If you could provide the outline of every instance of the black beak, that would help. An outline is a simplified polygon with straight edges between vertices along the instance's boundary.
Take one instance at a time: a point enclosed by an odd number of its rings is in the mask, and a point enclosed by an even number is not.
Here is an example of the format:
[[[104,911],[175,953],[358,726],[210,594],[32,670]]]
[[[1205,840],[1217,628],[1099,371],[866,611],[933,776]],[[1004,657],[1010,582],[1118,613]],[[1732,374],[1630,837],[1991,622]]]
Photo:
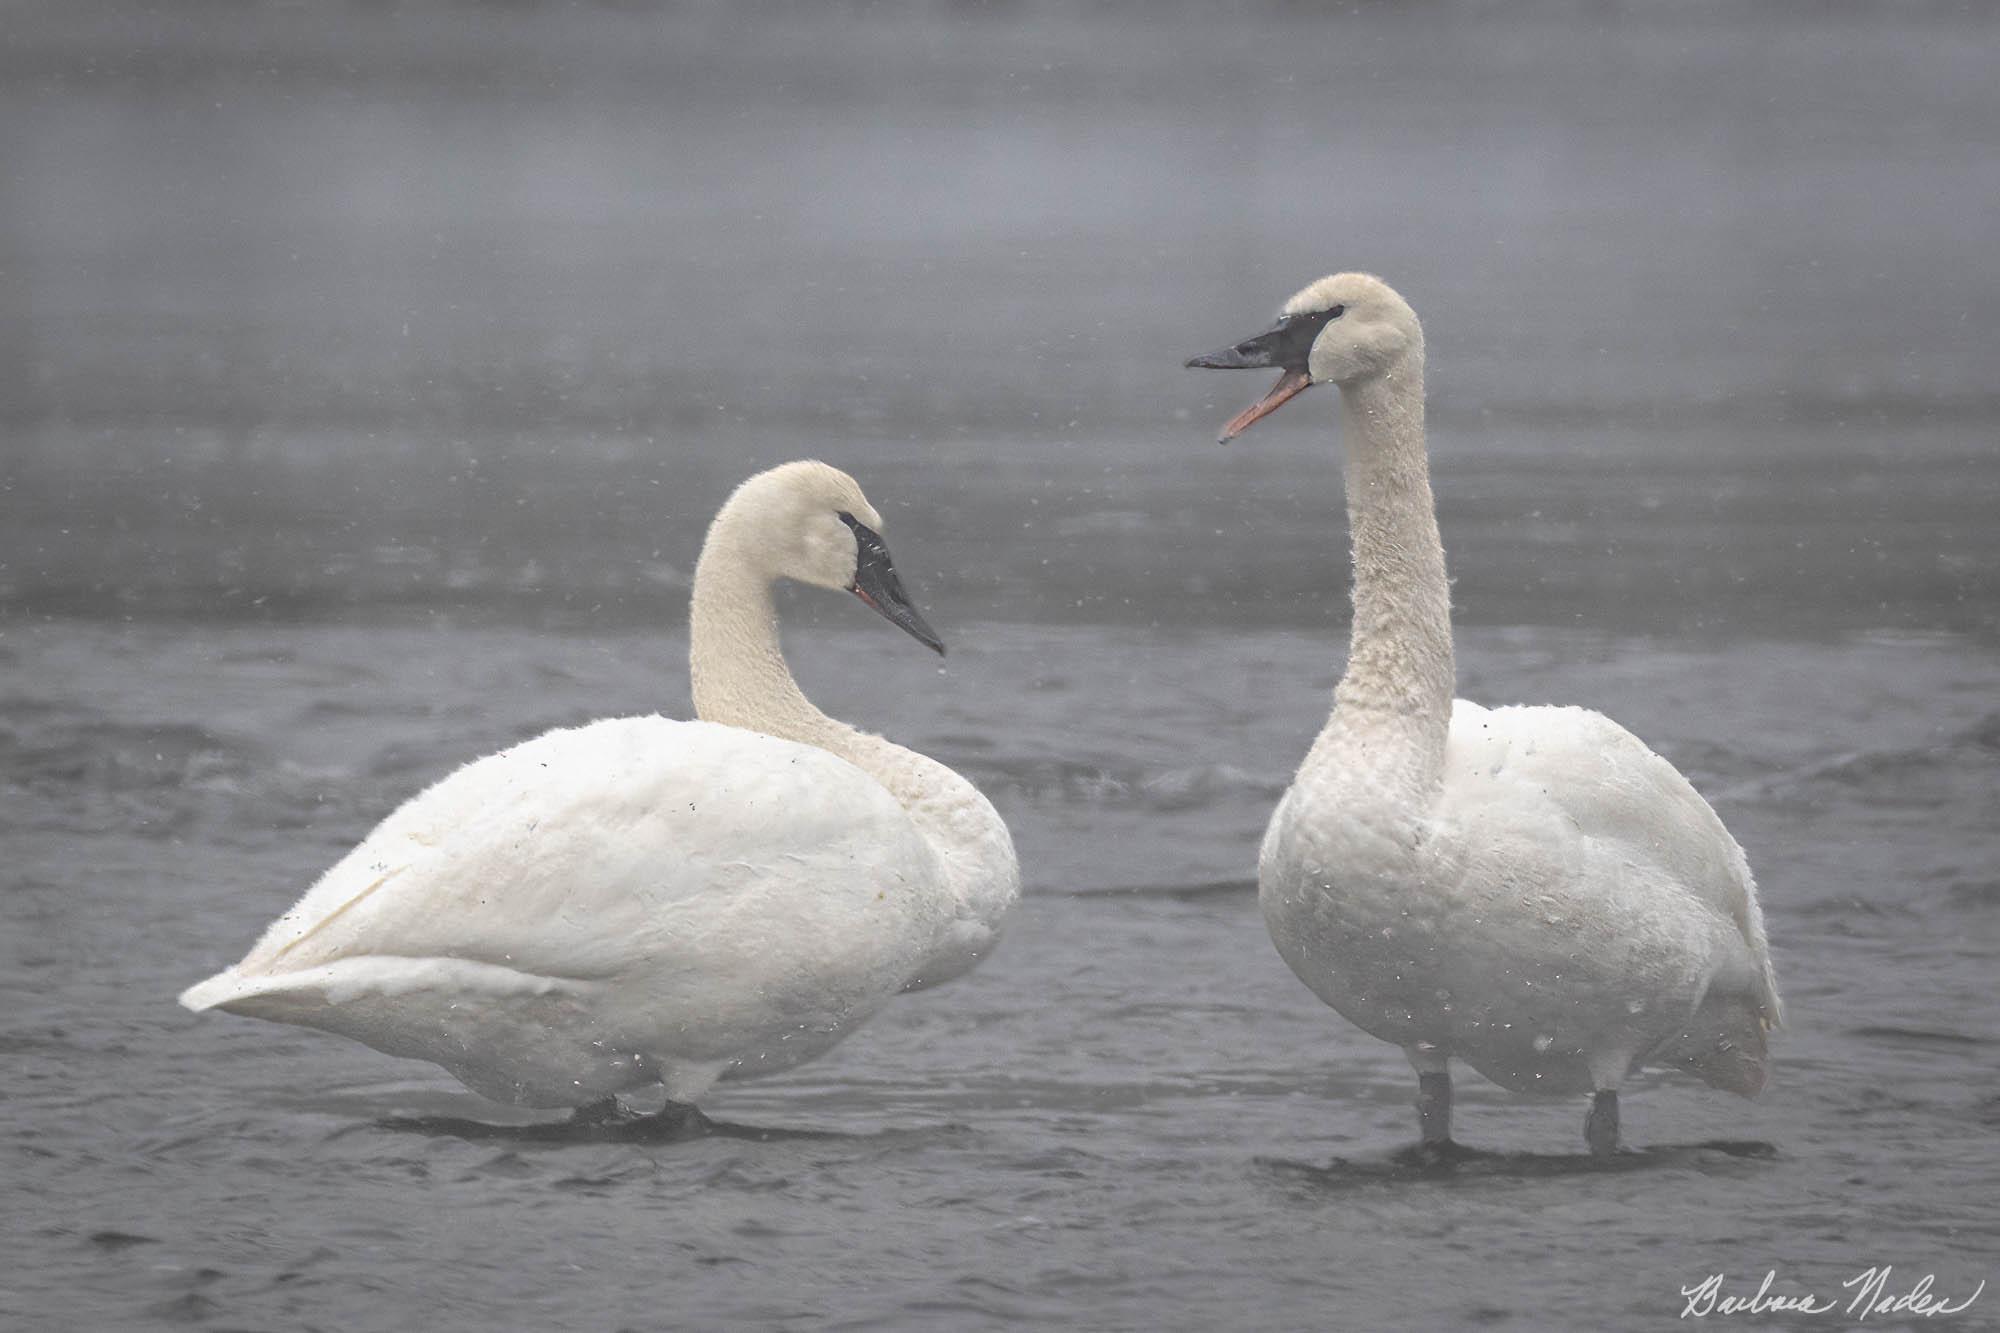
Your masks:
[[[912,605],[891,560],[888,549],[879,534],[843,512],[839,515],[855,534],[857,545],[856,575],[848,590],[881,615],[942,656],[946,653],[944,644]]]
[[[1189,358],[1185,363],[1186,368],[1239,369],[1278,366],[1285,365],[1286,353],[1298,350],[1285,347],[1286,324],[1282,321],[1276,326],[1260,334],[1218,351]],[[1304,351],[1310,352],[1310,342],[1308,338]],[[1303,369],[1303,357],[1299,366]]]
[[[1271,329],[1218,351],[1187,359],[1187,368],[1234,369],[1272,367],[1281,368],[1281,376],[1268,393],[1225,425],[1218,442],[1226,443],[1311,385],[1309,360],[1313,342],[1334,312],[1282,316]]]

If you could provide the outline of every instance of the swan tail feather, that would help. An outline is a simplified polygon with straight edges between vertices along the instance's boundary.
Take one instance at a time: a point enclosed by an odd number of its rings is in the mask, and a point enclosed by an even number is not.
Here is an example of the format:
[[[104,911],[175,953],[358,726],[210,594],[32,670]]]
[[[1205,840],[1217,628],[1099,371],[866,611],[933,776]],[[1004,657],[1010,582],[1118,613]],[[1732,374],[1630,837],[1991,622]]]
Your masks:
[[[1742,892],[1736,913],[1738,927],[1748,947],[1755,970],[1755,999],[1765,1032],[1784,1027],[1784,1014],[1760,903],[1756,893],[1754,879],[1741,850],[1738,846],[1735,850],[1736,869]]]
[[[186,989],[178,998],[181,1005],[197,1013],[213,1010],[273,1021],[295,1023],[301,1021],[298,1010],[319,1007],[325,1003],[325,969],[260,975],[244,973],[232,967]]]
[[[184,990],[178,997],[178,1002],[184,1007],[197,1013],[223,1007],[243,986],[243,979],[232,967]]]
[[[472,997],[489,1005],[523,1003],[570,994],[589,983],[579,979],[544,976],[467,959],[364,955],[304,969],[259,973],[230,968],[185,990],[178,1001],[196,1012],[218,1009],[238,1015],[341,1031],[347,1026],[337,1012],[359,1005],[370,1009],[385,1001],[415,1003],[418,997]]]

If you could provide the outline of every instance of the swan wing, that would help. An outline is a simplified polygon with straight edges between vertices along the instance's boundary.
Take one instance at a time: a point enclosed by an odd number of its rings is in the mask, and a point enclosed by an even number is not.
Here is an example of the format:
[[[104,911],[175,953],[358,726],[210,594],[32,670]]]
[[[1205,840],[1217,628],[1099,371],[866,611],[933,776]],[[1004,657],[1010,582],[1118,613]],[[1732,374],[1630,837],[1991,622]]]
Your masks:
[[[822,750],[731,727],[650,717],[617,719],[551,732],[464,766],[392,813],[271,927],[236,967],[184,995],[191,1008],[217,1003],[252,979],[309,972],[355,958],[444,959],[574,984],[665,972],[745,989],[798,973],[894,967],[883,954],[908,946],[910,916],[922,912],[916,889],[935,876],[934,855],[893,798],[863,772]]]
[[[1731,921],[1742,939],[1751,965],[1753,998],[1766,1024],[1776,1026],[1782,1015],[1761,912],[1746,856],[1710,805],[1677,769],[1622,726],[1594,710],[1575,707],[1508,707],[1489,709],[1462,700],[1455,702],[1447,753],[1446,790],[1470,790],[1495,777],[1505,778],[1516,798],[1546,803],[1560,813],[1575,836],[1624,861],[1651,865],[1694,900]]]

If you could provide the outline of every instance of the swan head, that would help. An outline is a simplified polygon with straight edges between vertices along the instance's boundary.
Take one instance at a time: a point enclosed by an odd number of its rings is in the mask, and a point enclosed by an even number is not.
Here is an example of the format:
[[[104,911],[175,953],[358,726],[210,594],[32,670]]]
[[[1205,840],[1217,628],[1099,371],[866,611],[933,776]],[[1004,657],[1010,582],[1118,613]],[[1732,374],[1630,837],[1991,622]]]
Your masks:
[[[734,559],[768,582],[783,578],[851,594],[942,656],[945,645],[912,605],[881,536],[882,519],[852,476],[818,461],[798,461],[781,465],[743,481],[717,514],[704,550],[730,550]]]
[[[1225,443],[1314,384],[1331,383],[1345,387],[1379,376],[1423,349],[1422,329],[1412,308],[1381,279],[1363,273],[1339,273],[1311,283],[1286,302],[1272,328],[1213,353],[1188,359],[1187,367],[1224,369],[1276,367],[1282,372],[1272,390],[1225,425],[1220,438]]]

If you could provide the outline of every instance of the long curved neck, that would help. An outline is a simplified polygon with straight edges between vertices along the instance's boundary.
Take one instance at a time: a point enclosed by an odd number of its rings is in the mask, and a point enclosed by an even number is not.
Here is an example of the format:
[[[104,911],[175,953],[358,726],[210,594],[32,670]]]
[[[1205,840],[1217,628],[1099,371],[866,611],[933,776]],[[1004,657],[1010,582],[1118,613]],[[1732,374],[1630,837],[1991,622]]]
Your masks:
[[[878,736],[860,731],[821,712],[801,691],[782,656],[771,578],[747,558],[747,542],[723,519],[717,519],[696,566],[690,609],[690,672],[695,712],[701,719],[812,745],[838,755],[869,773],[907,807],[929,795],[918,756]]]
[[[1333,712],[1315,750],[1338,749],[1344,762],[1360,764],[1379,774],[1386,766],[1406,783],[1427,784],[1440,776],[1455,682],[1448,579],[1429,480],[1425,440],[1423,362],[1418,349],[1379,375],[1343,388],[1346,493],[1354,562],[1354,609],[1347,669],[1336,690]]]
[[[943,902],[926,897],[933,935],[913,954],[908,987],[932,984],[962,973],[981,957],[1018,892],[1019,874],[1005,824],[968,780],[934,760],[828,717],[804,697],[782,656],[769,567],[761,558],[755,514],[726,506],[711,528],[696,568],[690,608],[690,670],[695,710],[699,718],[810,745],[845,759],[874,779],[899,803],[937,858]]]
[[[816,708],[799,689],[782,656],[770,580],[754,571],[722,534],[712,534],[697,564],[690,609],[690,669],[695,712],[702,719],[817,745],[829,729],[840,725]]]

